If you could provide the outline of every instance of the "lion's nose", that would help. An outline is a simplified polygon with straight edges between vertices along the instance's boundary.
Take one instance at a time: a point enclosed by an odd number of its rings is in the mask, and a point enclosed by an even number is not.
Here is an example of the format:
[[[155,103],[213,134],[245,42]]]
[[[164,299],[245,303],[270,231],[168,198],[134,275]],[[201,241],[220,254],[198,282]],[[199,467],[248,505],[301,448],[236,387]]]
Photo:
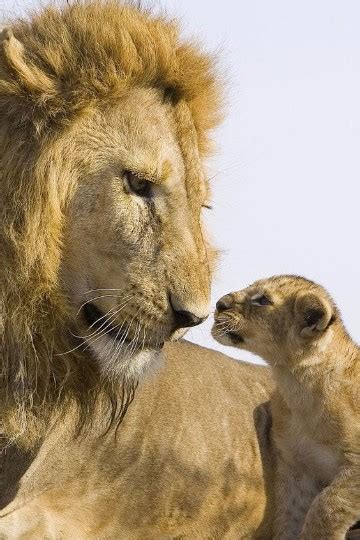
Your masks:
[[[186,309],[183,302],[179,300],[177,296],[170,292],[169,297],[169,302],[172,309],[174,324],[174,330],[182,328],[192,327],[201,324],[208,316],[209,311],[208,306],[202,306],[199,304],[196,308],[196,313],[192,310]],[[185,306],[189,308],[191,306]]]
[[[178,311],[174,310],[174,315],[176,328],[181,328],[192,327],[200,324],[208,317],[200,317],[191,312],[182,310]]]
[[[216,310],[219,312],[221,312],[225,311],[229,309],[233,306],[233,298],[231,294],[227,294],[219,299],[216,304]]]

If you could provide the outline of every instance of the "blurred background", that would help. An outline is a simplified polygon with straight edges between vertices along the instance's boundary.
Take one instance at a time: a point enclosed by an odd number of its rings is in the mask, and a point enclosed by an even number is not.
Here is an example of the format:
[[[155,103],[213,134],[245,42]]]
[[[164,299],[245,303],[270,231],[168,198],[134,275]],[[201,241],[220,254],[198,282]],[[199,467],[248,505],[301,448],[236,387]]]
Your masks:
[[[213,305],[222,294],[242,288],[257,279],[275,274],[295,273],[317,281],[326,287],[340,307],[347,328],[356,340],[360,341],[360,256],[359,252],[360,188],[360,2],[356,0],[303,0],[299,2],[284,0],[223,0],[219,2],[204,0],[165,0],[153,3],[155,8],[182,19],[184,34],[194,36],[208,48],[218,54],[221,70],[227,78],[227,117],[221,128],[216,132],[217,152],[209,162],[209,175],[212,179],[213,209],[204,214],[212,236],[221,253],[213,290]],[[232,356],[257,362],[257,358],[249,354],[220,346],[210,337],[211,319],[204,324],[188,333],[188,338],[202,345],[218,349]],[[38,0],[0,0],[0,13],[3,19],[38,5]]]

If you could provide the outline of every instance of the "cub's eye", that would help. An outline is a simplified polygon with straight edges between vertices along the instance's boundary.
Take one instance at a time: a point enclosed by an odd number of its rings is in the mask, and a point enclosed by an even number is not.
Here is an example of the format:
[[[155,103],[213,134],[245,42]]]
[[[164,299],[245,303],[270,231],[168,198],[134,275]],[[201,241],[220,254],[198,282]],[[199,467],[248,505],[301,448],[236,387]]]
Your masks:
[[[212,210],[214,208],[209,204],[204,203],[203,205],[202,203],[202,208],[204,208],[208,210]]]
[[[151,198],[152,194],[152,186],[151,182],[143,178],[135,173],[131,171],[124,171],[124,177],[129,188],[132,191],[137,195],[144,198]]]
[[[269,305],[273,305],[273,303],[266,295],[262,294],[258,294],[256,295],[252,296],[250,300],[252,305],[264,306]]]

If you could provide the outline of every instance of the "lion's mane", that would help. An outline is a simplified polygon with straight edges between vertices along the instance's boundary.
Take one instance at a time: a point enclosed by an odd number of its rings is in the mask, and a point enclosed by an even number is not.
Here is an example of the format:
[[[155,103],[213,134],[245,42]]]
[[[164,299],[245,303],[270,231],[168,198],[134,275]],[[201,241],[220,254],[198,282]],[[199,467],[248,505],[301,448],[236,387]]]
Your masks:
[[[214,59],[201,52],[196,44],[181,41],[177,25],[163,17],[153,17],[149,12],[113,1],[90,1],[57,8],[49,8],[25,20],[14,20],[0,35],[0,190],[0,307],[1,355],[0,408],[3,431],[9,436],[23,438],[25,444],[31,444],[46,426],[54,411],[61,412],[69,402],[79,404],[78,411],[82,419],[89,418],[100,396],[107,396],[111,415],[116,416],[116,395],[111,382],[101,382],[96,366],[76,352],[61,354],[69,349],[67,300],[63,295],[59,278],[64,208],[69,197],[69,182],[63,170],[59,176],[60,153],[65,151],[58,143],[62,133],[79,118],[96,107],[110,107],[134,87],[154,87],[163,92],[164,99],[173,103],[178,129],[183,129],[177,106],[179,102],[188,106],[197,132],[200,152],[206,153],[208,149],[207,133],[219,120],[219,88],[213,72]],[[133,394],[131,387],[124,397]]]

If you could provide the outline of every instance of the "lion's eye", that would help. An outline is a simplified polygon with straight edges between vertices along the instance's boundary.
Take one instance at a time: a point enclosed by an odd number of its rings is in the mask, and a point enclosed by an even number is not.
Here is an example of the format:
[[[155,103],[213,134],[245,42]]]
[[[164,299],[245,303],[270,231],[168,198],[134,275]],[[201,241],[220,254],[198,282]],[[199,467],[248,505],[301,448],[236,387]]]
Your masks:
[[[131,171],[124,171],[124,177],[130,190],[139,196],[146,198],[151,198],[152,194],[152,186],[151,182],[141,177],[135,173]]]
[[[266,295],[262,294],[258,294],[251,297],[250,302],[251,300],[252,305],[264,306],[269,305],[273,305],[273,303]]]

